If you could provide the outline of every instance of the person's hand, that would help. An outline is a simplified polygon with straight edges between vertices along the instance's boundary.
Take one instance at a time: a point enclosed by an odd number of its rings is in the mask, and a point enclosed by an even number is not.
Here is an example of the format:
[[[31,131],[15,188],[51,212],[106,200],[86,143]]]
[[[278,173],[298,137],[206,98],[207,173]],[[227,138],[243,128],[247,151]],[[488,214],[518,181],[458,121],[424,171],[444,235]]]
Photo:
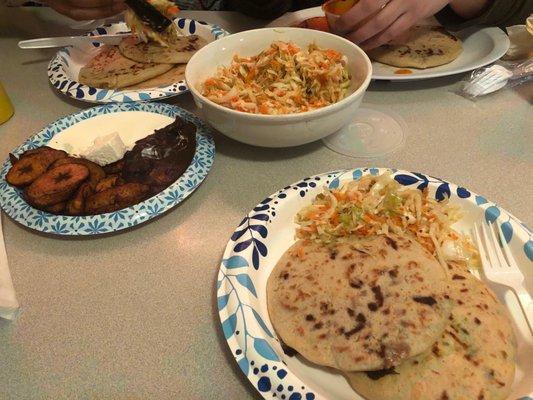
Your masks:
[[[110,17],[123,11],[125,8],[124,0],[47,0],[46,2],[52,9],[77,21],[88,20],[92,20]]]
[[[338,19],[333,30],[367,50],[377,47],[390,41],[414,25],[422,19],[432,16],[448,4],[451,0],[361,0]]]

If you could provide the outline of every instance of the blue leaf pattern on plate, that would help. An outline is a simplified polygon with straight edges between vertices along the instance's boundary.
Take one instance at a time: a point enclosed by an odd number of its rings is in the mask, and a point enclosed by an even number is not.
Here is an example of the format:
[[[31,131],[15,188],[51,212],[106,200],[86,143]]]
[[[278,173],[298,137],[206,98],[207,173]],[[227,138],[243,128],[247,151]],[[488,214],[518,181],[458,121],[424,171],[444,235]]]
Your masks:
[[[269,218],[267,214],[254,214],[256,215],[252,215],[251,218],[254,219],[262,221],[267,221]]]
[[[217,304],[218,310],[220,310],[224,308],[227,305],[230,294],[227,294],[223,296],[217,298]]]
[[[147,93],[145,93],[141,92],[140,94],[139,92],[139,99],[145,101],[151,100],[151,96]]]
[[[334,178],[329,185],[329,189],[337,189],[339,187],[340,183],[340,182],[339,178]]]
[[[263,243],[258,240],[254,240],[254,243],[258,250],[260,254],[264,257],[266,257],[268,252],[268,250],[266,246]],[[265,236],[266,238],[266,235]]]
[[[462,187],[458,187],[457,189],[457,193],[458,197],[462,198],[466,198],[470,197],[471,193],[466,189]]]
[[[224,333],[226,339],[227,339],[232,336],[235,332],[236,327],[237,319],[236,313],[234,313],[227,318],[222,324],[223,333]]]
[[[253,283],[248,274],[243,273],[243,274],[236,275],[236,278],[239,283],[243,286],[247,288],[256,298],[258,296],[257,295],[255,287]]]
[[[258,270],[260,263],[260,257],[259,252],[256,246],[254,246],[252,250],[252,264],[256,270],[257,268]]]
[[[234,250],[236,252],[241,252],[245,250],[252,244],[253,240],[254,239],[248,239],[235,245]]]
[[[429,182],[426,180],[422,181],[418,186],[417,184],[417,189],[421,191],[425,190],[428,186]]]
[[[253,314],[256,320],[261,327],[268,336],[273,337],[272,333],[271,332],[264,322],[260,315],[254,310],[256,309],[252,309]]]
[[[246,267],[249,265],[247,261],[244,257],[240,256],[233,256],[229,258],[224,260],[223,261],[224,266],[229,269],[237,268]]]
[[[506,243],[508,243],[511,241],[513,234],[513,228],[510,222],[509,221],[505,221],[507,222],[502,223],[501,228]]]
[[[484,197],[477,195],[475,198],[476,204],[479,205],[486,204],[488,202]]]
[[[528,240],[524,245],[524,251],[526,255],[530,261],[533,261],[533,242],[532,240]]]
[[[450,188],[448,183],[444,183],[440,185],[439,185],[436,191],[436,193],[435,198],[439,201],[443,201],[450,198],[451,194]]]
[[[249,371],[249,362],[247,358],[245,356],[238,361],[238,364],[242,372],[247,376]]]
[[[254,347],[258,354],[259,354],[264,358],[268,360],[277,361],[279,360],[279,358],[267,341],[267,340],[260,338],[255,337],[254,342]]]
[[[489,206],[485,211],[485,218],[488,224],[489,223],[490,224],[494,222],[500,215],[500,211],[498,207],[494,206]]]
[[[411,185],[415,183],[419,182],[419,179],[413,176],[407,175],[404,174],[404,175],[401,174],[399,175],[394,176],[394,180],[395,180],[402,185],[407,186]]]
[[[236,231],[232,234],[231,239],[231,240],[236,241],[240,239],[247,231],[247,230],[246,226],[245,228]]]

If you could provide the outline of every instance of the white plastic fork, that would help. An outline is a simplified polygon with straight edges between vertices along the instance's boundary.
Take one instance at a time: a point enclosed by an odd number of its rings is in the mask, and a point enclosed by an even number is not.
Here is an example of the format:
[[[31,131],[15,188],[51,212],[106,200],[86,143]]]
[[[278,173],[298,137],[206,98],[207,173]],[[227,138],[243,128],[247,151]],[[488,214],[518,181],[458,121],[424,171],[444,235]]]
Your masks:
[[[474,227],[474,234],[477,242],[484,274],[488,280],[511,288],[517,297],[529,327],[531,333],[533,334],[533,301],[531,296],[524,285],[524,277],[513,256],[506,241],[499,225],[496,223],[499,236],[499,241],[492,228],[483,223],[481,225],[481,234],[477,223]]]
[[[471,96],[475,97],[491,93],[502,88],[513,75],[513,72],[500,65],[494,65],[485,69],[470,82],[464,86],[464,91],[468,93]]]

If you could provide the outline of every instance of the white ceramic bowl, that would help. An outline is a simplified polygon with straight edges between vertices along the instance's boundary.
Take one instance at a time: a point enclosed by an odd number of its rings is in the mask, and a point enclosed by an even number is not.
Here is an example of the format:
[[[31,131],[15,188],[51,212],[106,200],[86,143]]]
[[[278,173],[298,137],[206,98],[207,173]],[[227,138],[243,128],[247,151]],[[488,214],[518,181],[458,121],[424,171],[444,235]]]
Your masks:
[[[350,122],[355,111],[359,106],[371,79],[372,69],[370,60],[358,46],[343,38],[329,33],[301,28],[265,28],[238,33],[222,38],[207,45],[197,52],[187,64],[185,75],[187,83],[193,95],[196,105],[201,109],[204,119],[220,132],[238,141],[253,145],[267,147],[286,147],[300,145],[321,139],[335,132]],[[316,43],[319,47],[337,50],[347,57],[351,81],[350,91],[347,97],[340,102],[312,111],[283,115],[270,115],[252,114],[230,109],[215,103],[201,95],[201,86],[206,79],[216,73],[218,67],[229,65],[234,55],[249,56],[255,55],[270,46],[272,42],[278,40],[294,42],[301,47],[305,47],[309,44]]]

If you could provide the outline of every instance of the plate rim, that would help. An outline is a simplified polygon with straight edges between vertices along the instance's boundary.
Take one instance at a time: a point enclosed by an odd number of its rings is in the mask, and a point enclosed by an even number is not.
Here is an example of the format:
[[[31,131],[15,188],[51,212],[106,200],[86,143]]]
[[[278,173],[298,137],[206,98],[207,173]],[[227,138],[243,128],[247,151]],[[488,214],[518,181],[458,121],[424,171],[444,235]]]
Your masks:
[[[430,79],[455,75],[471,71],[489,64],[499,59],[506,53],[510,46],[510,40],[506,33],[501,29],[497,27],[489,27],[477,26],[458,31],[459,32],[478,28],[476,32],[485,32],[495,43],[495,45],[489,54],[482,59],[467,66],[449,71],[443,71],[432,73],[425,75],[408,75],[386,74],[377,74],[373,69],[372,79],[376,80],[399,81],[412,81]],[[287,13],[271,22],[265,27],[280,27],[286,24],[290,24],[293,19],[307,18],[311,18],[315,16],[323,16],[324,14],[320,6],[318,6]],[[384,64],[371,60],[373,67],[377,64],[387,66]],[[504,40],[501,43],[497,40]],[[428,68],[426,71],[432,69]]]
[[[47,72],[48,80],[53,89],[66,96],[76,100],[94,104],[119,103],[140,102],[153,101],[165,99],[190,92],[185,79],[167,86],[149,89],[138,89],[128,90],[97,88],[82,84],[77,80],[73,80],[67,77],[64,64],[68,62],[64,55],[70,56],[70,47],[63,47],[57,51],[47,65]],[[199,20],[188,18],[179,17],[173,20],[181,29],[186,26],[190,26],[191,22],[197,25],[208,27],[215,41],[222,37],[230,35],[230,33],[218,25]],[[107,29],[124,23],[124,21],[110,23],[101,25],[92,30],[86,35],[91,36],[97,34],[106,34],[98,31],[100,29]],[[81,97],[77,97],[78,90],[86,90]],[[121,99],[115,99],[117,95],[122,96]],[[98,99],[98,96],[103,92],[102,98]],[[153,92],[158,92],[159,95],[155,96]],[[88,98],[87,95],[95,97]],[[62,75],[61,78],[56,75]],[[179,26],[183,23],[183,27]]]
[[[25,141],[10,152],[16,155],[25,150],[45,145],[50,142],[55,135],[78,123],[98,116],[121,112],[149,112],[174,118],[178,116],[196,124],[196,149],[192,160],[184,173],[166,189],[135,205],[109,213],[85,216],[69,216],[52,214],[32,207],[20,196],[20,189],[16,189],[7,183],[5,177],[11,164],[9,155],[0,167],[0,209],[12,220],[26,228],[53,236],[72,236],[77,237],[103,235],[115,233],[142,225],[168,212],[181,203],[195,191],[206,178],[214,162],[215,148],[212,129],[194,114],[177,106],[164,103],[145,102],[103,104],[76,112],[57,119],[26,139]],[[122,225],[103,230],[106,224],[111,224],[111,220],[118,219],[125,219]],[[36,225],[30,223],[30,217],[36,220],[41,219],[45,222]],[[87,230],[75,230],[73,226],[89,226]],[[11,204],[10,199],[14,199],[22,204]],[[55,225],[61,229],[48,229]],[[161,203],[165,199],[169,199],[169,203]],[[191,183],[185,179],[195,178]],[[126,218],[131,216],[135,213],[129,222]]]
[[[255,382],[259,367],[263,370],[262,364],[266,365],[266,372],[276,368],[263,363],[271,363],[284,369],[284,375],[281,379],[286,376],[290,377],[292,385],[284,389],[280,383],[281,391],[285,394],[287,399],[292,400],[292,394],[298,393],[294,399],[319,400],[328,400],[329,398],[309,389],[305,396],[300,393],[292,391],[293,387],[297,389],[307,387],[306,383],[293,373],[274,350],[270,347],[271,351],[275,353],[277,359],[265,357],[261,360],[255,358],[245,359],[246,363],[242,363],[242,354],[246,355],[235,334],[227,335],[228,323],[231,318],[227,308],[229,292],[227,282],[231,283],[225,273],[231,269],[246,268],[246,272],[251,266],[246,259],[251,259],[250,255],[238,256],[234,249],[236,242],[233,238],[245,221],[264,209],[265,205],[278,198],[283,198],[293,189],[301,188],[300,184],[311,181],[317,177],[330,177],[330,179],[320,183],[321,187],[326,185],[330,188],[335,180],[337,186],[345,180],[340,178],[347,174],[354,177],[350,179],[355,180],[355,174],[359,171],[359,177],[365,174],[376,175],[389,170],[394,175],[410,174],[410,176],[420,178],[424,177],[426,184],[437,185],[452,190],[458,198],[472,203],[476,207],[483,211],[483,217],[490,223],[496,222],[501,224],[502,217],[509,216],[508,221],[513,220],[514,224],[520,227],[518,233],[514,231],[509,241],[516,235],[525,243],[522,250],[526,252],[526,256],[533,262],[533,232],[520,220],[506,210],[482,196],[463,187],[443,179],[426,174],[399,169],[384,167],[358,167],[347,169],[337,170],[313,175],[295,182],[273,193],[254,207],[239,224],[228,241],[222,257],[217,275],[216,291],[218,316],[225,340],[231,354],[246,377],[263,398],[275,400],[279,399],[280,392],[274,383],[269,383],[261,389],[261,380],[264,376]],[[264,333],[270,333],[270,338],[276,340],[274,335],[268,331],[268,327],[259,315],[259,321],[257,317],[258,312],[254,312],[254,317]],[[242,260],[237,260],[236,266],[227,267],[235,257],[240,257],[247,262],[246,266],[242,265]],[[245,294],[247,299],[252,299],[253,292],[248,286],[247,290],[241,289]],[[530,244],[529,248],[530,254],[526,251],[526,244]],[[243,303],[238,299],[239,303],[252,308],[249,304]],[[232,283],[230,289],[238,291]],[[255,295],[255,301],[260,301],[259,297]],[[242,287],[247,287],[243,283],[239,282]],[[279,368],[276,374],[279,379]],[[255,290],[252,280],[251,287]],[[254,367],[253,374],[249,371]],[[533,391],[528,395],[533,397]],[[412,184],[402,186],[411,187]],[[263,224],[267,226],[267,220]],[[279,197],[280,193],[285,196]],[[237,311],[231,315],[236,315]],[[288,388],[292,389],[287,392]]]

